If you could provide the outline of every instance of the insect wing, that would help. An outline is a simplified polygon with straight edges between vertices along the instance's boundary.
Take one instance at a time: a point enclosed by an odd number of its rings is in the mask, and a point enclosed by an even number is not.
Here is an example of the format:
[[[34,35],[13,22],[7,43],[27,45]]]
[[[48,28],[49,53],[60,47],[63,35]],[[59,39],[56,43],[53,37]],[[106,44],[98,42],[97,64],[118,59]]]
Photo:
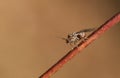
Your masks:
[[[77,32],[76,33],[86,32],[90,32],[95,30],[95,28],[90,28],[88,29],[81,30]]]

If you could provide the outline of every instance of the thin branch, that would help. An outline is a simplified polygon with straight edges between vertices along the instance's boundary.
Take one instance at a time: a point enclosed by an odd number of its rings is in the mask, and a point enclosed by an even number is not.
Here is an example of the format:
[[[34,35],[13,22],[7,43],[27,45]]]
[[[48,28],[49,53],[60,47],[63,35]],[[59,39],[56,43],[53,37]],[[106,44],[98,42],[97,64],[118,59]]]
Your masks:
[[[120,12],[118,13],[107,21],[102,25],[95,31],[91,34],[88,36],[87,40],[82,42],[79,44],[78,43],[78,47],[76,47],[72,50],[70,51],[62,58],[55,64],[44,73],[38,78],[50,78],[50,76],[54,74],[56,72],[61,68],[62,68],[62,66],[70,60],[76,55],[79,53],[86,47],[95,40],[106,31],[112,27],[119,22],[120,22]]]

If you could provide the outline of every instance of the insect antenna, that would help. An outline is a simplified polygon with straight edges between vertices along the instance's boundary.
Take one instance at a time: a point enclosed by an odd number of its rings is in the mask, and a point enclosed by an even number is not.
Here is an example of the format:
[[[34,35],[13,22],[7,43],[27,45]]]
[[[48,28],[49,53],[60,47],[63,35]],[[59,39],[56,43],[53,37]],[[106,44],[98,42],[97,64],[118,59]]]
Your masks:
[[[67,39],[63,37],[56,37],[63,40],[67,43],[69,43]]]

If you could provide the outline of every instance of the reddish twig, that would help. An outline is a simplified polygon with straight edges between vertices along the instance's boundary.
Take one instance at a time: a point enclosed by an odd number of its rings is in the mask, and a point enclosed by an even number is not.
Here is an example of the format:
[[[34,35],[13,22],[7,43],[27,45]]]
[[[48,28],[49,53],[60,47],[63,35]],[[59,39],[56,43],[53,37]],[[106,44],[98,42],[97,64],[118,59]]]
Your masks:
[[[53,74],[56,72],[66,63],[76,55],[79,53],[87,46],[101,35],[106,31],[116,24],[116,23],[120,22],[120,12],[118,13],[106,22],[98,28],[98,29],[88,36],[87,40],[82,42],[77,46],[79,47],[76,47],[72,50],[68,52],[70,53],[68,53],[55,64],[49,69],[38,78],[48,78]]]

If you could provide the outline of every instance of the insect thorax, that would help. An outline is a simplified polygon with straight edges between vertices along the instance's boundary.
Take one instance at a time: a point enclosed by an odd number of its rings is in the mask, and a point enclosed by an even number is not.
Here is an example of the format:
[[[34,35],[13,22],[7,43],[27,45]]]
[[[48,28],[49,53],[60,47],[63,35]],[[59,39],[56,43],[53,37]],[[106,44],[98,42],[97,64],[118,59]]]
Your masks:
[[[75,44],[80,40],[85,37],[85,32],[78,33],[74,32],[74,33],[68,35],[67,39],[65,40],[67,40],[66,43],[71,43],[69,44],[74,43]]]

